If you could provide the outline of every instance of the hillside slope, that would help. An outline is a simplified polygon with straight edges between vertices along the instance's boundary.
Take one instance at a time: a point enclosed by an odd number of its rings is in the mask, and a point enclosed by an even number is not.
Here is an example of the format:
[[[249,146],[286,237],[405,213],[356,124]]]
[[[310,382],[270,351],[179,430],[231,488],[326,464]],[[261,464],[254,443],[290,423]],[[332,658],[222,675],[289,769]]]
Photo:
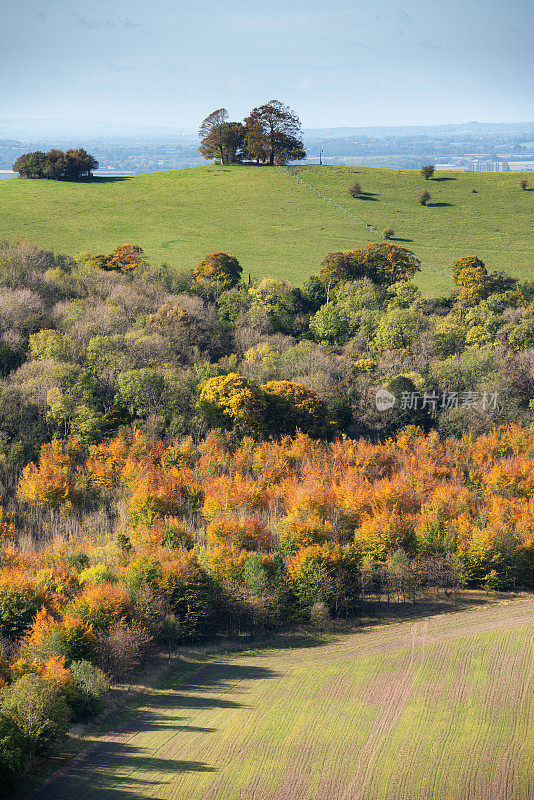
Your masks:
[[[455,259],[474,252],[486,261],[489,270],[504,269],[515,275],[534,278],[533,193],[519,189],[519,173],[442,173],[427,183],[418,172],[385,169],[314,166],[292,168],[293,177],[284,168],[228,167],[212,166],[150,174],[126,178],[103,178],[87,183],[17,180],[0,182],[0,239],[25,240],[71,254],[84,250],[103,253],[124,242],[140,244],[154,264],[166,262],[174,269],[191,268],[208,252],[219,250],[230,252],[240,260],[245,274],[281,276],[298,285],[315,270],[328,251],[362,246],[378,239],[384,227],[393,227],[397,241],[409,247],[428,264],[417,281],[424,290],[437,293],[450,287],[450,266]],[[346,189],[355,178],[369,194],[363,199],[351,199]],[[432,206],[420,207],[416,196],[426,187],[432,194]]]
[[[319,646],[244,653],[212,658],[184,683],[170,682],[125,730],[103,737],[85,757],[33,795],[31,800],[93,800],[139,800],[143,798],[203,800],[457,800],[526,800],[534,796],[534,767],[531,743],[533,705],[534,603],[527,599],[472,611],[448,614],[366,630]]]

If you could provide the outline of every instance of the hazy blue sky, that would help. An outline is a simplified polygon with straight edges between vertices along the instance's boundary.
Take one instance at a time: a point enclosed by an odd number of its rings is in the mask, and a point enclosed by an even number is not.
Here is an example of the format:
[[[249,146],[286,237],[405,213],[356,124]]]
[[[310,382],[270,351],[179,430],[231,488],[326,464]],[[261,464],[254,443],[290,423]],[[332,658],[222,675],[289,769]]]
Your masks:
[[[49,0],[42,2],[0,0],[0,118],[79,118],[197,128],[199,121],[216,107],[227,106],[233,119],[240,119],[253,106],[277,97],[295,108],[305,126],[401,124],[477,121],[525,121],[534,119],[534,2],[530,0],[368,0],[271,0],[267,3],[233,1],[167,2],[160,0]]]

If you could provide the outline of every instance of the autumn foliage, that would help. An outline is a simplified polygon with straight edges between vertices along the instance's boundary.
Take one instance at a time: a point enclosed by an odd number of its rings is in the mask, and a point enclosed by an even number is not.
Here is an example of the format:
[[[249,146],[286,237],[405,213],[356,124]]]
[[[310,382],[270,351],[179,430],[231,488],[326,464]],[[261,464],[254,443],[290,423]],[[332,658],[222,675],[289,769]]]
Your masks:
[[[143,258],[143,249],[137,245],[125,244],[118,247],[108,255],[99,254],[90,258],[89,263],[94,267],[108,271],[113,271],[125,274],[133,272],[147,265]]]
[[[341,282],[368,278],[376,284],[389,286],[401,281],[409,281],[420,269],[420,262],[410,250],[399,245],[386,241],[369,244],[366,248],[349,251],[330,253],[324,259],[319,277],[322,282],[335,285]]]
[[[193,276],[197,281],[204,280],[218,285],[221,291],[229,289],[236,285],[240,280],[242,269],[237,259],[225,253],[220,252],[206,255],[193,271]]]
[[[0,682],[11,701],[28,691],[47,693],[52,717],[57,700],[61,713],[93,714],[109,679],[118,680],[144,661],[154,649],[202,637],[268,630],[295,620],[322,620],[359,612],[362,594],[413,601],[427,587],[480,586],[495,590],[534,584],[534,431],[508,425],[481,436],[444,439],[411,426],[381,444],[345,438],[329,442],[302,433],[262,442],[219,429],[196,443],[190,438],[164,442],[132,431],[83,451],[71,441],[44,446],[38,463],[27,465],[18,490],[28,512],[53,515],[65,524],[96,504],[107,508],[114,521],[106,533],[88,532],[84,540],[60,535],[35,551],[18,547],[15,529],[5,511],[0,568]],[[289,397],[288,417],[318,401],[301,387],[277,381],[263,385],[261,392],[283,404]],[[228,397],[219,378],[207,387],[219,404]],[[241,402],[228,406],[235,414],[248,410],[246,390]],[[225,376],[235,390],[248,388],[233,376]]]

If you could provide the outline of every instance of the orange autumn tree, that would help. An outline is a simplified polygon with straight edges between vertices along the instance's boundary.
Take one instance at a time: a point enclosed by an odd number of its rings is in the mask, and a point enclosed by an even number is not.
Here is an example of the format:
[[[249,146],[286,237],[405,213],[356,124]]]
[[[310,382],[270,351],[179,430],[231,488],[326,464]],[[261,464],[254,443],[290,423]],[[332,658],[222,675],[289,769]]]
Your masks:
[[[68,504],[73,504],[84,491],[84,483],[82,473],[78,467],[72,451],[65,443],[58,440],[42,447],[38,465],[31,463],[24,468],[19,485],[19,495],[23,501],[41,506],[59,508]]]
[[[13,523],[13,519],[11,514],[5,510],[3,506],[0,506],[0,542],[10,540],[16,540],[17,534]]]
[[[143,250],[139,245],[125,244],[118,247],[108,255],[99,254],[89,258],[88,263],[92,266],[107,271],[114,271],[126,274],[135,272],[148,265],[143,256]]]
[[[125,587],[108,583],[102,584],[90,584],[86,586],[81,594],[72,601],[67,610],[71,617],[79,617],[86,625],[91,626],[96,630],[107,631],[111,625],[129,619],[132,605],[130,597]]]
[[[217,285],[221,291],[227,290],[238,284],[242,273],[242,268],[235,257],[222,252],[207,254],[194,269],[192,274],[196,281],[205,281]]]

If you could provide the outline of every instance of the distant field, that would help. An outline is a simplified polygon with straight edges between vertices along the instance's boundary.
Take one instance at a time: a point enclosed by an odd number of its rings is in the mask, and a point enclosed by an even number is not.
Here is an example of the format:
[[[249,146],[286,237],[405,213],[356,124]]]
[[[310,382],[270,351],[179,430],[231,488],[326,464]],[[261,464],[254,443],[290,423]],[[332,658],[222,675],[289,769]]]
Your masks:
[[[273,651],[253,651],[210,659],[184,683],[170,682],[127,728],[101,739],[85,757],[33,796],[31,800],[142,800],[146,798],[170,800],[532,800],[534,789],[533,713],[534,601],[518,600],[506,604],[379,627],[313,646]]]
[[[416,254],[434,268],[426,267],[417,282],[427,292],[440,292],[450,286],[450,267],[455,259],[468,254],[479,254],[490,270],[503,269],[515,275],[534,278],[533,191],[521,191],[518,180],[531,174],[438,172],[435,179],[427,183],[417,171],[327,166],[302,166],[292,170],[322,195],[318,195],[279,168],[205,166],[191,169],[155,173],[127,178],[100,178],[88,183],[10,180],[0,181],[0,239],[24,240],[71,254],[84,250],[103,252],[127,242],[141,245],[153,263],[167,262],[173,269],[192,268],[208,251],[227,250],[239,259],[246,274],[279,276],[299,284],[316,269],[328,251],[364,246],[379,236],[365,225],[394,228],[397,241],[414,250]],[[346,187],[356,178],[369,194],[367,199],[350,199]],[[433,195],[429,208],[417,205],[417,195],[426,187]],[[355,213],[364,223],[353,219],[341,209]]]

